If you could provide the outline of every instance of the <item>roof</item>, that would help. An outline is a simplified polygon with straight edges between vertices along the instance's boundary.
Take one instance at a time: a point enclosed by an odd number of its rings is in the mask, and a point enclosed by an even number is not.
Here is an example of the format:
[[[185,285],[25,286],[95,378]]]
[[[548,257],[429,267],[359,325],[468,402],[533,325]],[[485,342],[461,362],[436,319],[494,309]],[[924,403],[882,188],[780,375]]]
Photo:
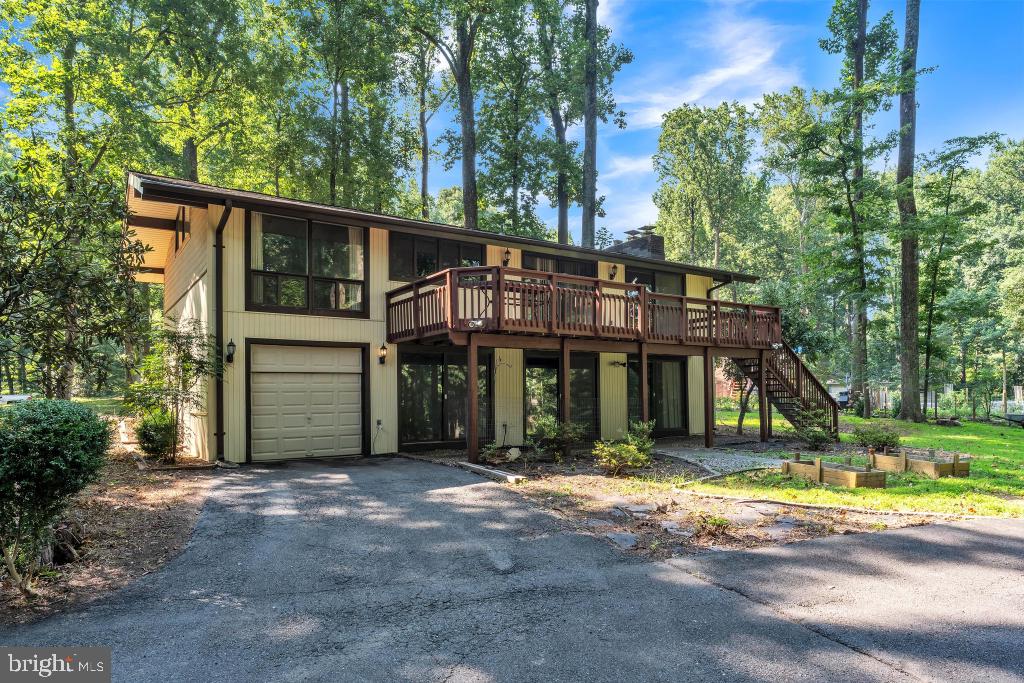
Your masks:
[[[702,267],[665,260],[641,257],[536,239],[502,234],[432,222],[370,212],[275,196],[257,192],[222,187],[186,180],[133,171],[129,171],[127,189],[130,209],[154,207],[157,203],[202,206],[209,204],[223,204],[230,199],[233,206],[246,209],[295,212],[341,221],[358,226],[386,228],[404,232],[453,236],[459,239],[513,247],[534,249],[543,253],[567,253],[586,260],[607,260],[613,255],[616,262],[665,271],[707,276],[718,282],[757,282],[756,276],[731,271]]]

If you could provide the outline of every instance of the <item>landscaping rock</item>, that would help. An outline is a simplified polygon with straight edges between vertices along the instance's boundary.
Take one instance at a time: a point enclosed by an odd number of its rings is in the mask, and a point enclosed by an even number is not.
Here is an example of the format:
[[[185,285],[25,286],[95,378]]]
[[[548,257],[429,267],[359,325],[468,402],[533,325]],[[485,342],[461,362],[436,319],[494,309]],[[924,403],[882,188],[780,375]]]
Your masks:
[[[791,533],[797,526],[797,521],[790,517],[778,517],[774,524],[765,530],[772,541],[779,541],[787,539]]]
[[[738,507],[733,511],[721,515],[737,526],[748,526],[756,524],[765,518],[762,513],[750,506],[743,505]]]
[[[601,519],[587,519],[583,521],[584,526],[592,528],[600,528],[609,527],[613,524],[609,521]]]
[[[629,532],[610,532],[605,534],[605,536],[622,549],[632,549],[636,547],[638,539],[637,535]]]
[[[641,513],[649,513],[657,510],[657,506],[648,504],[644,504],[640,505],[630,505],[622,506],[624,510],[632,514]]]

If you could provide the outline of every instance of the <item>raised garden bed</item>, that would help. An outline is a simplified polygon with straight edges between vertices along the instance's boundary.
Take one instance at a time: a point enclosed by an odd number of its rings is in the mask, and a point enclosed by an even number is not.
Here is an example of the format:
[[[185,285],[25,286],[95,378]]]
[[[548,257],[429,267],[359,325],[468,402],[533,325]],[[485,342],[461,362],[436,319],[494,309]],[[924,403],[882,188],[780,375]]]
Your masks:
[[[872,467],[882,470],[895,473],[914,472],[933,479],[944,477],[970,477],[970,460],[962,460],[959,454],[955,453],[949,458],[937,455],[935,451],[931,450],[926,454],[908,454],[904,449],[895,455],[887,453],[878,454],[869,448],[868,459]]]
[[[828,462],[824,462],[821,458],[817,458],[813,461],[803,461],[798,459],[782,461],[781,469],[782,473],[801,477],[814,482],[846,487],[885,488],[886,484],[886,472],[878,470],[861,468],[851,465]]]

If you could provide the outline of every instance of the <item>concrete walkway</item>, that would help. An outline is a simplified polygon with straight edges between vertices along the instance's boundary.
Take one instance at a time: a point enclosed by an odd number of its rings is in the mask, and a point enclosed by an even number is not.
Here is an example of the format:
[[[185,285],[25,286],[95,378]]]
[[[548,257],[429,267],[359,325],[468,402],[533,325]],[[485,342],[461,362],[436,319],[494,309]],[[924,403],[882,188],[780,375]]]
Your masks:
[[[713,475],[723,475],[731,473],[759,469],[777,468],[781,465],[782,459],[760,454],[753,451],[733,450],[726,450],[664,446],[655,446],[654,453],[659,456],[683,461],[703,468]]]
[[[105,644],[114,647],[114,679],[121,681],[495,680],[500,681],[893,681],[960,673],[957,679],[1019,680],[1024,664],[1019,652],[1023,610],[1019,600],[1024,537],[1019,527],[960,529],[932,552],[933,528],[829,540],[830,546],[813,545],[810,563],[800,561],[802,544],[780,549],[775,569],[768,554],[717,553],[688,566],[639,561],[598,536],[574,532],[504,487],[452,468],[397,459],[333,465],[306,463],[271,469],[247,468],[222,475],[183,554],[152,575],[89,607],[0,634],[2,644]],[[860,585],[890,597],[867,596],[848,610],[824,606],[804,625],[788,613],[820,590],[805,581],[825,579],[851,593]],[[935,576],[955,565],[964,566],[925,598],[908,603],[891,596],[917,594],[909,575]],[[845,564],[815,568],[843,554]],[[714,574],[721,586],[698,577],[698,573]],[[1016,628],[1017,647],[1010,647],[1011,626]],[[859,555],[845,550],[852,539]],[[746,598],[748,580],[758,584]],[[744,560],[733,569],[728,558]]]

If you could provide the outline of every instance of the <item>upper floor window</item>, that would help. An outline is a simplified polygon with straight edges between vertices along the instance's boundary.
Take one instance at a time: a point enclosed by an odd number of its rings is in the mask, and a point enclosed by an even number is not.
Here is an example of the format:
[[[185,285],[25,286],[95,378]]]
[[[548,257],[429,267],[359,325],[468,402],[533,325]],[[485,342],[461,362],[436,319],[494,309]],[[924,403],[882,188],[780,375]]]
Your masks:
[[[679,274],[666,272],[632,268],[626,268],[626,282],[644,285],[650,291],[663,294],[680,295],[684,294],[683,283],[684,276]]]
[[[366,315],[367,266],[366,229],[317,222],[313,220],[253,213],[249,233],[249,262],[250,276],[249,303],[251,307],[286,312],[300,312],[331,315]]]
[[[523,268],[530,270],[552,273],[556,273],[586,277],[597,277],[597,266],[596,262],[585,261],[548,255],[527,252],[523,254],[522,259]]]
[[[484,245],[393,232],[389,234],[389,267],[391,280],[411,280],[429,275],[442,270],[457,267],[474,267],[483,265]]]

